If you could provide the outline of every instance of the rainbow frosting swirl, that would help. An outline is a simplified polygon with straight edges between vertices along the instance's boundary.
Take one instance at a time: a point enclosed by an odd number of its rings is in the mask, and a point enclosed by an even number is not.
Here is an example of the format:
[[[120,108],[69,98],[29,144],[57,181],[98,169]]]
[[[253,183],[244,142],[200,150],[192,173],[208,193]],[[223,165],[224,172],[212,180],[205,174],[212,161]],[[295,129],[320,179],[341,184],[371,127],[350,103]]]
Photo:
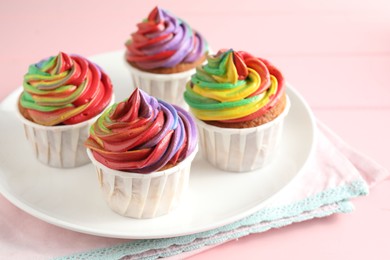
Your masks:
[[[24,77],[23,86],[24,90],[20,98],[20,106],[26,110],[30,118],[37,124],[48,126],[53,126],[63,124],[67,125],[76,124],[92,118],[102,112],[109,104],[111,100],[113,91],[111,81],[107,75],[97,66],[81,56],[75,55],[70,55],[60,52],[57,56],[53,56],[30,66],[28,72]]]
[[[90,127],[90,135],[85,144],[92,152],[96,160],[108,167],[117,170],[140,173],[149,173],[157,171],[167,165],[174,165],[183,160],[194,151],[197,143],[197,133],[195,124],[189,113],[179,107],[169,104],[150,96],[141,90],[137,88],[127,100],[115,104],[105,111],[94,124]]]
[[[192,113],[199,119],[205,121],[218,121],[228,123],[243,122],[248,121],[263,115],[278,102],[284,93],[285,89],[283,75],[272,65],[267,61],[263,59],[255,57],[246,52],[240,51],[236,52],[231,49],[229,50],[221,50],[215,55],[209,55],[207,58],[208,64],[197,68],[196,72],[186,86],[186,90],[184,94],[184,98],[186,102],[190,107]]]
[[[156,6],[144,21],[136,25],[138,29],[125,44],[127,48],[126,57],[127,61],[134,64],[141,69],[147,70],[159,68],[172,68],[181,63],[192,63],[198,60],[204,56],[208,50],[208,46],[205,40],[199,33],[194,31],[186,22],[172,15],[167,11]]]

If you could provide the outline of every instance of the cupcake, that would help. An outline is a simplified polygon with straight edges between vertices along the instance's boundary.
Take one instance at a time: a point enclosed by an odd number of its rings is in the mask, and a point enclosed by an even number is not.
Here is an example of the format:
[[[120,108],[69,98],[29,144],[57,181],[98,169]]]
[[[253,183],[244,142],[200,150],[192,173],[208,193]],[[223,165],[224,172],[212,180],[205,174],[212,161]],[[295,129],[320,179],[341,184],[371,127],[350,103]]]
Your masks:
[[[225,171],[244,172],[262,168],[271,162],[277,152],[281,139],[284,119],[290,109],[289,100],[285,92],[285,79],[278,69],[265,59],[257,58],[246,52],[242,51],[237,51],[229,50],[220,50],[216,55],[207,56],[207,65],[198,67],[195,73],[187,84],[184,98],[196,119],[199,132],[200,147],[205,158],[214,166]]]
[[[31,145],[38,160],[47,165],[60,168],[70,168],[80,166],[90,162],[83,144],[88,136],[88,130],[95,118],[110,104],[113,94],[113,90],[110,78],[96,65],[81,56],[68,54],[61,52],[56,56],[52,56],[35,64],[30,65],[27,73],[24,77],[23,90],[18,100],[18,107],[17,112],[24,126],[26,136]]]
[[[134,84],[151,95],[157,98],[176,105],[187,108],[182,95],[185,89],[185,85],[195,71],[196,66],[200,65],[205,61],[208,50],[208,45],[202,36],[190,27],[187,23],[163,9],[155,7],[148,16],[147,18],[137,25],[138,29],[125,44],[127,50],[125,56],[130,68]]]
[[[112,106],[104,112],[90,128],[90,134],[85,144],[88,149],[88,155],[96,168],[101,189],[108,205],[113,211],[123,216],[134,218],[151,218],[166,214],[178,206],[187,190],[191,163],[197,151],[197,136],[196,125],[189,113],[177,106],[168,104],[149,95],[140,89],[136,88],[129,98]]]

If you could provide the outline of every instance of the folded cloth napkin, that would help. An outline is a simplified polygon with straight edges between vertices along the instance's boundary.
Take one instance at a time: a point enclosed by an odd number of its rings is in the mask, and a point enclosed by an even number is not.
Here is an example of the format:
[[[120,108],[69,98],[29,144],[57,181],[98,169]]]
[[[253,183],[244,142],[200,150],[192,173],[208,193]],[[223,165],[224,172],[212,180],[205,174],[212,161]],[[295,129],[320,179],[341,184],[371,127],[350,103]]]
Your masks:
[[[289,185],[272,200],[266,207],[251,215],[233,223],[211,230],[195,234],[178,237],[159,239],[137,240],[87,252],[63,257],[58,259],[154,259],[164,257],[182,259],[237,238],[252,234],[266,231],[272,228],[279,228],[297,222],[332,215],[330,214],[349,212],[353,210],[353,206],[349,199],[368,194],[370,188],[377,183],[389,177],[389,171],[350,147],[323,124],[318,122],[318,135],[315,154],[303,172]]]

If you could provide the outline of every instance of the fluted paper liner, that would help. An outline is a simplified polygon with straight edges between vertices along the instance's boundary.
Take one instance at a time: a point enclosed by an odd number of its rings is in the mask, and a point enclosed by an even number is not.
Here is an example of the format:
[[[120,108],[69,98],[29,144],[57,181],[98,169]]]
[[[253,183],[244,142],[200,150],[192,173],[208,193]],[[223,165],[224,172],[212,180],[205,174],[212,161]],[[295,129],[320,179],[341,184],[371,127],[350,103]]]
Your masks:
[[[184,99],[183,95],[187,83],[190,79],[191,75],[195,73],[196,69],[194,68],[184,72],[169,74],[155,74],[139,70],[129,65],[133,81],[134,87],[138,87],[146,92],[150,95],[169,103],[177,105],[187,110],[188,110],[188,106]]]
[[[275,156],[278,150],[282,138],[283,124],[284,118],[288,113],[290,106],[290,102],[287,96],[287,102],[284,111],[274,120],[262,125],[256,127],[239,129],[237,128],[223,128],[210,125],[200,120],[195,118],[198,128],[200,149],[205,159],[214,166],[225,171],[238,172],[245,172],[259,169],[269,164]]]
[[[28,120],[21,115],[18,107],[16,110],[19,118],[22,121],[26,138],[31,145],[36,158],[42,163],[52,167],[61,168],[72,168],[81,166],[90,163],[84,144],[85,141],[88,137],[90,127],[102,113],[84,122],[72,125],[48,126],[40,125]],[[114,95],[108,107],[114,102]]]
[[[126,172],[117,170],[110,169],[96,160],[92,154],[91,150],[87,150],[88,155],[96,168],[101,189],[104,197],[109,207],[115,212],[123,216],[140,219],[152,218],[167,214],[178,207],[188,189],[189,177],[191,164],[197,152],[197,147],[187,158],[173,167],[165,170],[147,174]]]

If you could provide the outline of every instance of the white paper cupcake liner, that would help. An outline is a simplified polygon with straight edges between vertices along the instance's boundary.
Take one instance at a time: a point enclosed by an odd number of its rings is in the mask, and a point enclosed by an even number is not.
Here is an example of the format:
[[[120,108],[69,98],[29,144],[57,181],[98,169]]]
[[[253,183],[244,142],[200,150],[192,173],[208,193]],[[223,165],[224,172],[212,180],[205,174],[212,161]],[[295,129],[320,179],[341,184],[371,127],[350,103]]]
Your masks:
[[[238,172],[246,172],[262,168],[269,164],[275,156],[277,152],[282,138],[283,124],[284,118],[288,113],[290,106],[290,102],[287,96],[286,107],[280,115],[272,121],[256,127],[239,129],[237,128],[224,128],[213,126],[195,118],[197,124],[199,135],[199,144],[204,158],[211,164],[216,167],[225,171]]]
[[[100,115],[100,114],[89,120],[78,124],[72,125],[48,126],[40,125],[28,120],[21,115],[18,108],[16,109],[19,119],[22,121],[26,138],[30,144],[37,159],[44,164],[52,167],[61,168],[72,168],[81,166],[90,163],[84,144],[85,141],[88,137],[90,127]],[[114,103],[114,97],[113,95],[110,105]]]
[[[188,110],[188,106],[184,100],[183,94],[187,83],[190,79],[192,74],[194,74],[196,70],[195,68],[184,72],[169,74],[155,74],[139,70],[129,65],[133,81],[134,87],[137,87],[148,93],[150,95],[167,102],[171,104],[177,105],[187,110]]]
[[[152,218],[167,214],[179,206],[188,189],[189,177],[191,164],[197,152],[197,147],[194,152],[184,160],[175,166],[171,168],[162,171],[146,174],[134,173],[115,170],[108,168],[96,160],[90,150],[87,151],[88,155],[96,168],[101,189],[104,197],[109,207],[115,212],[122,216],[140,219]]]

